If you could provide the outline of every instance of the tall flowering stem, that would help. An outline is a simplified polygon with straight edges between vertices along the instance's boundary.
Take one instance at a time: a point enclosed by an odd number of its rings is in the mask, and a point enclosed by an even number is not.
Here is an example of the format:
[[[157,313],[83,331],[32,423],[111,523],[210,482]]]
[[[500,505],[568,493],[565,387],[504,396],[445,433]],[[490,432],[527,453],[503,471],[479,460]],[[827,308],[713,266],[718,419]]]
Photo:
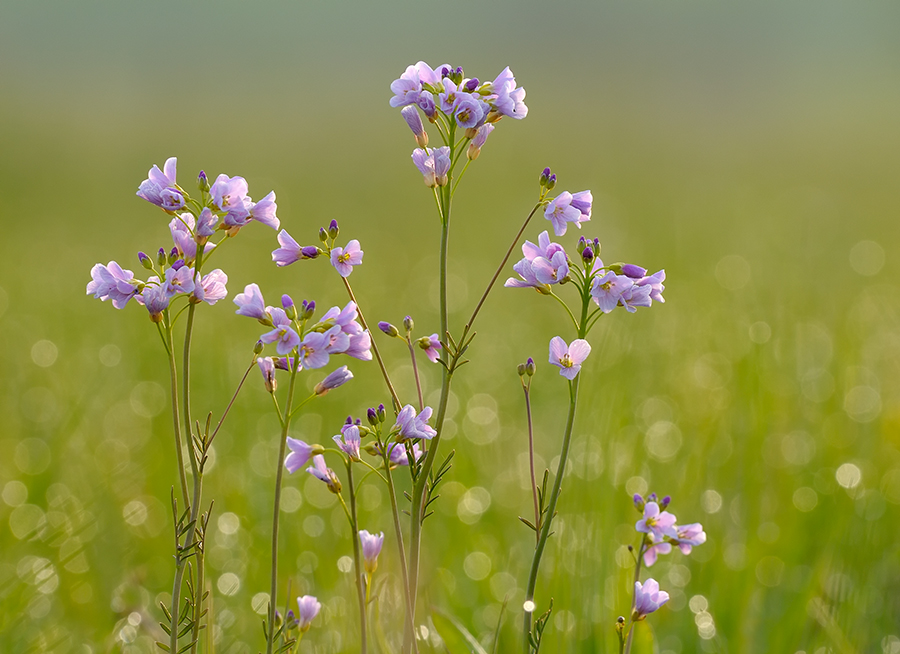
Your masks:
[[[635,584],[640,581],[640,574],[643,560],[643,556],[645,549],[645,539],[641,537],[641,542],[637,554],[633,581],[632,584],[633,590]],[[624,643],[623,654],[630,654],[634,635],[634,622],[632,621],[629,626],[627,639]],[[633,613],[637,600],[636,590],[633,594],[631,608]]]
[[[352,472],[352,460],[348,459],[346,463],[347,471],[347,484],[349,488],[350,504],[348,516],[350,523],[353,548],[355,580],[356,584],[360,617],[361,643],[361,654],[367,654],[367,640],[366,591],[364,585],[360,554],[359,529],[356,502],[356,490],[354,484]],[[343,498],[339,497],[343,502]]]

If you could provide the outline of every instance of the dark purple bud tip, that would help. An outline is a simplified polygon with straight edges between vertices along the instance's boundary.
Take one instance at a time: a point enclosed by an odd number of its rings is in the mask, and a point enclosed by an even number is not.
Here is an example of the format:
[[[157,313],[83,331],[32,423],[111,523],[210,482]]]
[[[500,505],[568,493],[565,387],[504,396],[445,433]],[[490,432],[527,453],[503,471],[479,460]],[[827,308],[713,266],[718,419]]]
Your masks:
[[[144,252],[140,251],[137,256],[138,256],[139,261],[143,264],[147,261],[149,261],[149,257]]]
[[[286,310],[293,307],[294,303],[292,299],[289,295],[285,294],[282,297],[282,304],[284,309]]]
[[[647,501],[650,502],[657,502],[657,497],[656,493],[652,493],[648,496]]]
[[[286,619],[287,621],[291,621],[295,619],[295,615],[292,609],[289,609],[286,615]]]
[[[670,503],[671,501],[671,497],[667,495],[662,499],[660,504],[661,508],[665,509]]]
[[[370,425],[375,426],[378,422],[378,418],[376,409],[371,407],[367,409],[367,419]]]
[[[549,167],[545,167],[545,168],[542,173],[542,175],[549,179],[552,173],[551,169]]]
[[[584,261],[589,262],[594,258],[594,254],[592,248],[588,247],[585,247],[582,252],[582,257]]]
[[[624,264],[622,267],[622,273],[628,277],[634,279],[638,279],[643,278],[646,274],[647,270],[645,268],[632,264]]]
[[[525,371],[528,376],[533,376],[535,372],[536,368],[535,363],[532,357],[529,357],[525,364]]]
[[[306,246],[301,249],[301,258],[306,259],[314,259],[318,257],[320,252],[318,247],[314,246]]]
[[[161,267],[165,265],[167,261],[167,256],[164,248],[160,248],[157,255],[157,262]]]
[[[379,422],[383,423],[386,418],[386,412],[384,404],[379,404],[377,411]]]
[[[316,306],[315,301],[309,301],[303,300],[301,305],[302,309],[301,313],[301,317],[303,320],[307,320],[311,318],[315,311]]]
[[[205,181],[207,181],[207,177],[205,171],[202,170],[199,172],[198,179]]]
[[[477,78],[473,78],[468,81],[465,85],[465,89],[470,92],[472,92],[477,88],[479,84],[479,80]]]
[[[634,504],[636,508],[639,512],[643,510],[645,503],[643,497],[639,494],[635,494],[633,497]]]
[[[184,267],[185,263],[183,259],[177,259],[176,261],[172,263],[171,268],[177,271]]]
[[[254,346],[253,350],[255,354],[259,355],[263,351],[264,347],[263,341],[259,340],[258,340]]]
[[[332,239],[336,239],[339,233],[339,229],[338,222],[333,219],[330,223],[327,232],[329,237]]]
[[[548,179],[545,185],[548,190],[552,190],[555,187],[557,179],[555,174],[551,174]]]
[[[395,337],[399,336],[399,330],[394,326],[390,323],[385,321],[380,321],[378,324],[379,329],[388,336]]]
[[[353,420],[352,416],[349,416],[349,414],[345,421],[345,424],[350,425],[354,424],[353,423]]]
[[[319,231],[319,237],[320,241],[324,242],[326,241],[328,237],[328,233],[324,227],[321,227]]]
[[[408,332],[413,331],[414,327],[414,322],[411,316],[407,315],[403,321],[404,329]]]

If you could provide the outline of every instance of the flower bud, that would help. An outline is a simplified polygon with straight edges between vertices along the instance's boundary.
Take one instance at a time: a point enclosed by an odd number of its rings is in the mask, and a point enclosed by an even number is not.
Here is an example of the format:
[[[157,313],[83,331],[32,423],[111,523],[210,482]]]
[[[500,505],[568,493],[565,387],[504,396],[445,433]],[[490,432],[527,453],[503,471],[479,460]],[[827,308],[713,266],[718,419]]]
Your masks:
[[[158,252],[157,258],[157,262],[160,267],[164,267],[167,262],[167,256],[164,248],[160,248]]]
[[[645,503],[643,497],[639,494],[634,494],[633,499],[634,505],[637,510],[642,513],[644,509]]]
[[[171,268],[176,271],[180,270],[181,268],[185,266],[185,262],[184,260],[180,258],[176,260],[171,264]]]
[[[671,501],[671,497],[667,495],[667,496],[663,497],[660,503],[660,507],[663,511],[667,508]]]
[[[379,329],[388,336],[393,337],[399,337],[399,330],[394,326],[392,324],[385,321],[378,322]]]
[[[328,235],[332,240],[336,239],[339,234],[339,229],[338,222],[334,218],[330,224],[327,231]]]
[[[407,315],[403,321],[403,326],[407,333],[413,331],[414,327],[414,322],[411,316]]]
[[[377,412],[375,408],[371,407],[367,409],[367,420],[371,426],[376,426],[379,422]]]
[[[314,301],[309,301],[303,300],[301,307],[302,307],[300,314],[300,319],[305,320],[309,320],[314,315],[316,306]]]
[[[379,404],[377,411],[379,422],[384,423],[386,419],[386,412],[384,404]]]
[[[264,343],[260,340],[258,340],[254,346],[253,350],[254,354],[258,355],[263,352],[264,347]]]
[[[520,377],[524,376],[526,372],[526,368],[524,363],[521,363],[517,365],[517,372]]]
[[[546,187],[551,175],[551,169],[547,166],[542,172],[540,176],[540,187]]]
[[[305,246],[301,248],[301,259],[314,259],[318,257],[322,252],[318,247],[314,246]]]
[[[581,253],[583,261],[587,264],[591,263],[594,258],[594,254],[591,247],[585,247]]]
[[[626,276],[633,279],[640,279],[647,275],[647,269],[633,264],[623,264],[621,267],[622,273]]]
[[[317,396],[321,396],[334,389],[339,387],[354,377],[346,365],[337,369],[328,375],[319,383],[314,387],[314,391]]]
[[[198,187],[201,192],[206,193],[210,190],[210,185],[205,171],[201,170],[198,176]]]
[[[428,143],[428,136],[425,130],[419,113],[416,105],[407,105],[401,111],[401,115],[407,123],[414,135],[416,142],[420,148],[425,148]]]
[[[177,247],[173,247],[169,253],[167,259],[168,264],[173,267],[174,262],[178,260],[179,254]]]
[[[525,368],[526,374],[530,377],[534,375],[536,370],[536,366],[534,361],[532,357],[529,357],[525,364]]]
[[[557,178],[555,174],[551,174],[547,182],[546,187],[548,191],[552,190],[555,186],[556,184]]]
[[[270,357],[261,357],[257,359],[257,364],[263,377],[265,388],[270,393],[274,393],[277,387],[277,382],[275,376],[275,369],[273,359]]]
[[[297,312],[294,303],[292,299],[289,295],[285,294],[282,297],[282,305],[288,318],[294,321],[297,317]]]
[[[651,493],[647,498],[648,503],[649,502],[656,502],[658,501],[656,493]]]
[[[465,90],[471,93],[476,90],[480,83],[478,78],[473,78],[468,80],[464,86]]]
[[[322,243],[326,242],[328,238],[328,234],[324,227],[322,227],[319,231],[319,238]]]
[[[456,68],[456,69],[451,71],[448,76],[454,84],[459,85],[464,77],[464,72],[461,66]]]
[[[139,252],[138,257],[141,264],[145,269],[149,270],[153,270],[153,264],[151,260],[148,255],[143,252]]]

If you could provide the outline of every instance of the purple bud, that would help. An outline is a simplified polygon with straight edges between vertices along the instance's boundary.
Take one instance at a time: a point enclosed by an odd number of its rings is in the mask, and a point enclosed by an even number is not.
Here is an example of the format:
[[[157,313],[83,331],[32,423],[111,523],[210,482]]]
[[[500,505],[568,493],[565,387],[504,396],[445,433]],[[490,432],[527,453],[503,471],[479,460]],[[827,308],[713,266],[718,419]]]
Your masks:
[[[542,172],[540,176],[540,184],[543,188],[546,186],[550,178],[551,174],[551,169],[547,166]]]
[[[529,357],[525,364],[525,371],[528,376],[534,376],[536,367],[535,363],[532,357]]]
[[[324,227],[322,227],[319,231],[319,237],[320,241],[324,243],[328,238],[328,233]]]
[[[177,271],[184,267],[185,263],[183,259],[178,259],[172,263],[171,268]]]
[[[395,337],[399,336],[399,330],[394,326],[390,323],[385,321],[380,321],[378,324],[379,329],[388,336]]]
[[[667,495],[661,500],[660,505],[661,509],[665,509],[669,505],[671,501],[671,497]]]
[[[332,390],[339,387],[354,377],[346,366],[342,366],[328,375],[324,380],[316,385],[314,389],[315,394],[319,396],[323,395]]]
[[[471,78],[465,85],[465,89],[469,92],[473,92],[479,86],[479,82],[478,78]]]
[[[168,256],[168,260],[170,264],[178,259],[179,253],[178,249],[177,247],[173,247],[169,253]]]
[[[582,258],[586,263],[590,263],[594,258],[594,254],[592,248],[586,246],[582,251]]]
[[[143,252],[138,252],[138,258],[141,264],[144,268],[148,270],[152,270],[153,264],[151,260],[148,255]]]
[[[282,297],[282,304],[284,309],[286,310],[294,306],[294,302],[290,296],[285,293]]]
[[[555,186],[556,184],[557,178],[555,174],[551,174],[547,182],[546,187],[548,190],[552,190]]]
[[[164,248],[161,247],[158,252],[157,261],[160,267],[164,267],[167,261],[167,256]]]
[[[451,70],[449,67],[445,66],[440,69],[442,78],[450,75]]]
[[[367,409],[367,419],[370,425],[375,426],[378,422],[378,418],[376,409],[371,407]]]
[[[647,498],[648,503],[649,502],[657,502],[657,497],[656,493],[651,493]]]
[[[646,274],[647,270],[645,268],[632,264],[623,264],[622,267],[622,273],[626,276],[633,279],[640,279],[647,275]]]
[[[334,218],[330,224],[328,230],[328,236],[332,239],[336,239],[339,233],[338,222]]]
[[[383,423],[386,418],[386,412],[384,404],[379,404],[377,411],[379,422]]]
[[[318,257],[320,253],[319,247],[314,246],[306,246],[301,248],[301,259],[314,259]]]
[[[645,504],[644,498],[640,494],[636,494],[633,496],[634,506],[639,512],[643,512]]]
[[[210,188],[207,176],[203,170],[201,170],[198,176],[198,188],[203,192],[208,192]]]
[[[254,346],[254,350],[253,348],[254,353],[258,355],[259,354],[263,352],[264,346],[263,342],[259,339]]]
[[[428,137],[423,125],[419,112],[415,105],[407,105],[401,111],[401,115],[407,123],[414,135],[416,141],[419,147],[426,148],[428,141]]]
[[[354,424],[353,423],[353,420],[352,416],[349,416],[349,414],[345,420],[345,424],[350,425]]]
[[[316,306],[315,301],[309,301],[303,300],[302,305],[302,309],[300,317],[303,320],[307,320],[311,318],[314,314]]]
[[[404,329],[408,332],[413,331],[414,327],[414,322],[411,316],[407,315],[403,321]]]

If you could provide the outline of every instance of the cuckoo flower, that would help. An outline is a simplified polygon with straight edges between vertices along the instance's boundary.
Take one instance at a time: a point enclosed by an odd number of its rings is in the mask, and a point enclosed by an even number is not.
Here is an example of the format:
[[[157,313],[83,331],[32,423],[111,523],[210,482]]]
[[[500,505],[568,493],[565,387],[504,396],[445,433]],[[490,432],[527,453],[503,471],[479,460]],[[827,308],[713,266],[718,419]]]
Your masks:
[[[451,164],[450,157],[450,150],[448,146],[444,146],[436,149],[427,149],[418,148],[413,151],[412,158],[413,162],[422,174],[425,185],[430,187],[441,186],[445,185],[447,181],[447,175]]]
[[[245,287],[244,292],[237,295],[233,301],[239,308],[236,312],[236,314],[254,318],[265,323],[271,320],[267,314],[265,302],[257,284],[251,283]]]
[[[661,511],[657,502],[650,501],[646,503],[644,507],[643,518],[636,523],[635,528],[638,532],[649,534],[654,541],[661,541],[666,534],[675,524],[677,517],[665,511]]]
[[[644,277],[636,282],[640,286],[649,286],[651,290],[649,296],[652,301],[663,303],[666,302],[662,295],[662,294],[665,289],[664,282],[666,277],[664,269],[652,275]]]
[[[614,271],[610,271],[601,277],[595,277],[591,286],[591,295],[593,299],[603,313],[609,313],[618,306],[622,295],[634,285],[633,281],[626,276],[622,275],[617,275]],[[602,262],[597,260],[602,268]]]
[[[320,445],[310,445],[301,440],[287,437],[286,441],[287,445],[291,451],[286,455],[284,463],[286,469],[292,474],[298,470],[310,460],[317,453],[321,454],[323,450]]]
[[[427,146],[428,140],[428,136],[426,132],[416,105],[407,105],[401,111],[401,115],[404,119],[413,133],[417,144],[423,148]]]
[[[359,240],[353,239],[347,244],[346,248],[336,247],[331,250],[331,262],[340,275],[345,278],[349,276],[353,270],[353,266],[361,265],[364,253],[360,248]]]
[[[321,604],[318,602],[316,597],[307,595],[298,598],[299,612],[299,629],[302,634],[309,630],[312,621],[321,609]]]
[[[216,269],[201,278],[198,284],[195,277],[195,285],[191,301],[198,303],[204,301],[211,305],[227,296],[227,291],[226,286],[228,279],[227,275],[220,269]]]
[[[643,558],[645,566],[650,567],[655,564],[659,554],[669,554],[672,550],[671,544],[667,542],[657,542],[649,546],[644,552]]]
[[[545,209],[545,218],[551,222],[557,236],[561,236],[565,234],[567,230],[567,223],[574,223],[580,227],[582,220],[582,212],[572,204],[573,197],[571,193],[564,191],[550,202]]]
[[[560,374],[571,381],[575,378],[580,370],[581,365],[590,353],[591,347],[587,341],[582,339],[576,339],[568,346],[561,337],[557,336],[550,340],[549,357],[549,362],[554,365],[560,368]]]
[[[418,339],[417,343],[420,348],[424,350],[426,355],[430,361],[434,363],[438,362],[440,356],[439,352],[442,348],[437,332],[429,336]]]
[[[266,344],[276,343],[276,351],[281,355],[285,355],[289,353],[296,347],[302,343],[300,337],[294,329],[292,322],[287,316],[283,309],[275,307],[268,307],[268,312],[271,317],[273,325],[273,329],[260,337],[261,341]]]
[[[276,197],[274,191],[272,191],[258,202],[249,206],[249,218],[277,230],[281,223],[275,214],[277,210]]]
[[[321,396],[339,387],[354,377],[348,366],[342,366],[332,372],[314,387],[315,394]]]
[[[329,336],[325,334],[317,332],[310,332],[304,337],[299,349],[299,356],[300,366],[305,369],[317,369],[323,367],[328,364],[329,356],[327,350],[330,340]]]
[[[273,360],[271,357],[259,357],[257,360],[257,364],[263,377],[265,387],[268,392],[273,394],[276,389],[277,385],[275,375],[275,368]]]
[[[399,429],[399,433],[398,438],[402,440],[419,438],[430,439],[438,434],[427,422],[432,415],[432,411],[431,407],[426,407],[417,415],[415,409],[412,405],[405,405],[398,414],[396,421],[395,427]]]
[[[543,257],[536,257],[531,263],[531,267],[534,274],[538,281],[543,284],[555,284],[565,279],[569,272],[568,260],[565,252],[561,251],[557,251],[549,260]]]
[[[245,204],[248,191],[248,186],[246,180],[240,176],[230,177],[221,173],[211,187],[209,192],[214,205],[221,211],[226,213],[224,223],[230,226],[242,226],[249,220],[249,212]]]
[[[707,537],[700,522],[681,526],[673,525],[666,535],[671,542],[677,544],[684,554],[690,554],[692,547],[706,542]]]
[[[359,536],[365,562],[365,569],[367,573],[371,575],[376,571],[377,565],[377,559],[382,548],[384,537],[383,531],[376,534],[369,533],[367,530],[359,530]]]
[[[632,313],[636,312],[636,307],[650,307],[652,303],[651,298],[652,287],[648,286],[632,285],[623,291],[619,298],[619,302],[628,312]]]
[[[335,435],[333,439],[339,449],[349,456],[352,461],[360,461],[360,449],[361,439],[358,425],[348,424],[342,427],[340,435]]]
[[[162,321],[162,312],[168,308],[172,295],[167,292],[166,285],[160,282],[158,277],[152,276],[148,280],[140,295],[136,296],[136,301],[145,306],[149,312],[151,321],[158,323]]]
[[[338,494],[341,492],[341,484],[333,470],[327,467],[323,455],[318,454],[313,457],[313,465],[307,468],[307,472],[311,474],[318,479],[324,482],[333,493]]]
[[[115,309],[122,309],[132,297],[136,295],[138,290],[137,284],[132,271],[123,269],[115,261],[111,261],[105,266],[99,263],[94,265],[91,271],[92,281],[87,284],[86,292],[103,301],[110,299]]]
[[[657,610],[669,600],[668,593],[659,589],[659,584],[654,579],[650,578],[642,585],[639,581],[635,582],[635,603],[632,615],[632,620],[637,621],[642,620],[649,614]]]
[[[177,211],[185,206],[185,200],[181,191],[177,186],[176,179],[177,159],[173,156],[165,162],[163,172],[155,164],[148,173],[148,179],[141,183],[136,194],[147,201],[168,211]]]

